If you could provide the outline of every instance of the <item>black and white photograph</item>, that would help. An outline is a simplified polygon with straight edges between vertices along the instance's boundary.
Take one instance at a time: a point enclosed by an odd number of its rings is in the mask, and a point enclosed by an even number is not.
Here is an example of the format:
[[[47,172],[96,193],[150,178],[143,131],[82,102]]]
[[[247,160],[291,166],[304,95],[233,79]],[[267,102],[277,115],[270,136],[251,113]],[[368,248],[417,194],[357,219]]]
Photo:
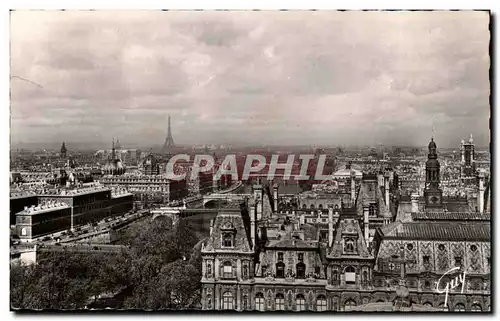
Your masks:
[[[399,313],[492,313],[492,188],[491,12],[487,10],[117,10],[40,10],[18,9],[9,11],[10,107],[9,146],[10,229],[9,302],[11,312],[78,311],[190,313],[258,313],[361,314],[368,312]]]

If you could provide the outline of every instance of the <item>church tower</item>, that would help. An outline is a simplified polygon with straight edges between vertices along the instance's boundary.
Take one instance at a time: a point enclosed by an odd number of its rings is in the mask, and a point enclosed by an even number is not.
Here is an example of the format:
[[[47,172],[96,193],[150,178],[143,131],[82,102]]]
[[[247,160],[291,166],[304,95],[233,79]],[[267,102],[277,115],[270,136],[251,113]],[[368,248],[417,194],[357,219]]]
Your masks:
[[[171,149],[175,147],[175,143],[174,142],[171,131],[171,119],[169,114],[168,119],[168,131],[167,135],[163,148],[163,152],[167,152]]]
[[[64,140],[63,142],[60,150],[60,154],[61,158],[66,158],[67,154],[67,151]]]
[[[433,210],[443,209],[442,198],[442,191],[439,187],[440,181],[440,165],[437,159],[437,146],[432,137],[432,139],[428,146],[428,159],[426,163],[426,175],[424,195],[425,199],[426,207]]]

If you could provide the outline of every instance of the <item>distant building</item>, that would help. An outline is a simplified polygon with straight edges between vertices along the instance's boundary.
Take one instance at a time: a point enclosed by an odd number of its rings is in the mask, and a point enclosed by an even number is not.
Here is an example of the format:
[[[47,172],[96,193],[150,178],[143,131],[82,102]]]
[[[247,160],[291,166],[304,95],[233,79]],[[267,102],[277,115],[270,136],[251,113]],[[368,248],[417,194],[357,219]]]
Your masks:
[[[38,205],[25,206],[24,209],[16,214],[16,231],[22,241],[30,241],[34,238],[59,231],[71,230],[78,226],[98,221],[104,218],[120,215],[132,210],[133,202],[133,195],[124,190],[114,190],[98,185],[92,186],[65,189],[61,189],[49,190],[37,195]]]
[[[66,158],[67,156],[67,149],[65,145],[65,142],[63,142],[60,150],[60,157],[62,158]]]

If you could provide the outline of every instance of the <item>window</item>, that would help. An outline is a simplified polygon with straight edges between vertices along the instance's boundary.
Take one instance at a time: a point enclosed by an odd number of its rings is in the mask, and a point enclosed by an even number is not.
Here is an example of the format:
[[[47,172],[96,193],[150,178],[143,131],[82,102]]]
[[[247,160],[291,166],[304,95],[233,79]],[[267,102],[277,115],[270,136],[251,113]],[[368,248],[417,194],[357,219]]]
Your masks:
[[[477,246],[475,245],[471,245],[470,247],[471,251],[475,252],[477,250]]]
[[[462,263],[462,258],[460,257],[455,257],[455,266],[460,267],[461,267]]]
[[[315,209],[315,208],[314,204],[311,204],[310,207],[310,209]]]
[[[300,262],[296,265],[296,274],[298,279],[304,279],[305,277],[305,273],[306,267],[304,263]]]
[[[233,274],[231,262],[225,262],[223,266],[223,277],[226,278],[232,278],[233,276]]]
[[[232,293],[228,291],[223,294],[223,309],[226,310],[232,310],[233,308],[233,295]]]
[[[276,265],[276,277],[279,278],[284,278],[285,276],[285,264],[282,262],[278,262]]]
[[[433,306],[432,303],[428,302],[425,302],[423,305],[427,307],[432,307]]]
[[[255,309],[259,311],[264,311],[264,295],[261,293],[257,293],[255,299]]]
[[[319,204],[318,209],[322,210],[323,209],[323,205],[321,204]]]
[[[26,228],[22,228],[21,230],[21,234],[22,236],[26,236],[27,235],[27,231]]]
[[[279,292],[276,296],[275,301],[275,310],[279,311],[283,311],[285,310],[284,301],[284,295],[280,293]]]
[[[430,262],[430,256],[426,256],[428,255],[424,256],[423,257],[423,263],[425,264],[429,264]]]
[[[355,283],[356,281],[356,272],[354,267],[350,266],[347,266],[345,270],[345,279],[346,283]]]
[[[304,258],[304,254],[302,253],[298,253],[298,260],[299,262],[303,262]]]
[[[338,270],[333,270],[332,273],[332,280],[333,282],[337,282],[339,278],[339,274]]]
[[[482,309],[480,305],[476,303],[474,303],[471,307],[471,311],[474,312],[482,312]]]
[[[356,306],[356,302],[354,300],[350,299],[349,299],[345,301],[344,306],[345,307],[352,307]],[[347,308],[346,310],[348,310]]]
[[[248,306],[247,307],[248,298],[245,294],[242,298],[242,302],[243,310],[247,310]]]
[[[243,278],[245,278],[245,280],[248,276],[248,266],[245,264],[243,267]]]
[[[233,247],[233,234],[231,233],[223,233],[222,238],[222,247],[224,247],[228,248]]]
[[[442,251],[446,248],[445,247],[444,244],[440,244],[438,247],[439,250]]]
[[[455,305],[454,310],[456,312],[465,312],[465,306],[463,304],[459,303]]]
[[[407,244],[407,248],[410,252],[413,248],[413,245],[411,244]]]
[[[305,299],[303,295],[301,294],[300,294],[296,296],[296,311],[305,311]]]
[[[354,241],[352,238],[346,238],[344,244],[344,252],[347,253],[353,253],[355,252],[355,248]]]
[[[325,311],[327,310],[327,306],[326,297],[322,295],[321,295],[317,297],[316,306],[317,311]]]
[[[207,308],[210,309],[212,308],[212,302],[211,295],[207,295]]]
[[[306,204],[303,204],[302,209],[306,210],[307,208]]]
[[[281,262],[283,261],[284,254],[281,252],[279,252],[278,255],[278,261]]]

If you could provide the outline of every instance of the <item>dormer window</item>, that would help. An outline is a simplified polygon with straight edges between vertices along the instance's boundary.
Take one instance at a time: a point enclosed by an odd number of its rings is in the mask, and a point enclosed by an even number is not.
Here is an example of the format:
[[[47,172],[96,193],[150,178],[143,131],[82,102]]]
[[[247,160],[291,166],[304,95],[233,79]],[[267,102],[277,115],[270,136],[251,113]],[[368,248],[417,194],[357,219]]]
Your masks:
[[[221,235],[221,240],[222,244],[221,244],[223,248],[230,248],[234,247],[234,240],[236,231],[233,226],[230,222],[226,222],[222,227],[221,230],[222,234]]]
[[[232,248],[234,245],[234,234],[232,233],[223,233],[222,236],[222,247],[227,248]]]
[[[225,262],[223,266],[223,277],[226,278],[232,278],[233,276],[233,268],[231,262]]]
[[[353,238],[346,238],[344,242],[344,252],[347,253],[355,253],[356,251],[355,246],[355,242]]]

